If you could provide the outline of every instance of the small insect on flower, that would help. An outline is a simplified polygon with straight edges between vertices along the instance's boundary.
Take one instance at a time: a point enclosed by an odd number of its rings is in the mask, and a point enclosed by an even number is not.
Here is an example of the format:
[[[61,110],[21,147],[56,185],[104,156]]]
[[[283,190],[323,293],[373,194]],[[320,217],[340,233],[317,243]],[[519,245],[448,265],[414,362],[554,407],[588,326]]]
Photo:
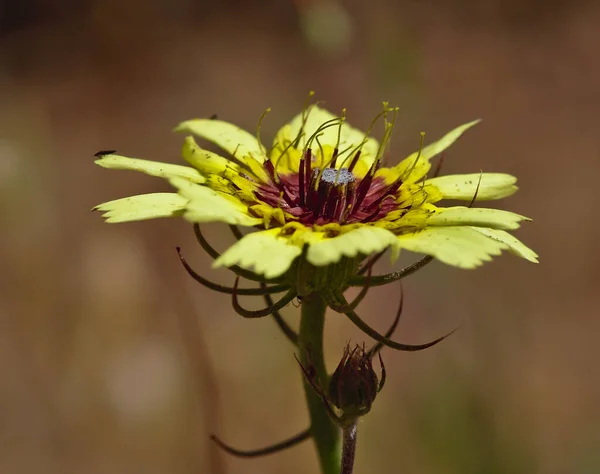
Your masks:
[[[342,281],[335,281],[338,288],[344,287],[348,278],[357,275],[358,264],[366,257],[391,248],[393,259],[404,249],[432,256],[445,263],[463,268],[474,268],[505,250],[535,263],[538,255],[506,231],[517,229],[528,218],[508,211],[464,206],[441,207],[436,204],[445,199],[477,201],[505,198],[517,191],[515,176],[501,173],[478,173],[439,177],[430,175],[431,159],[445,150],[479,121],[472,121],[458,127],[433,143],[423,147],[423,135],[419,149],[395,165],[385,166],[397,111],[386,104],[365,133],[347,124],[345,110],[338,116],[314,104],[307,104],[302,112],[279,130],[270,149],[261,143],[260,125],[266,113],[260,119],[257,133],[253,135],[230,123],[216,119],[195,119],[181,123],[176,130],[213,142],[225,151],[225,157],[204,149],[190,136],[185,137],[182,154],[189,166],[161,163],[101,152],[96,163],[105,168],[134,170],[167,179],[177,192],[148,194],[111,201],[97,206],[108,222],[124,222],[162,217],[181,216],[193,223],[220,222],[253,229],[215,259],[214,266],[237,267],[271,280],[283,276],[299,261],[320,268],[351,261]],[[379,120],[383,123],[383,138],[379,141],[370,135]]]

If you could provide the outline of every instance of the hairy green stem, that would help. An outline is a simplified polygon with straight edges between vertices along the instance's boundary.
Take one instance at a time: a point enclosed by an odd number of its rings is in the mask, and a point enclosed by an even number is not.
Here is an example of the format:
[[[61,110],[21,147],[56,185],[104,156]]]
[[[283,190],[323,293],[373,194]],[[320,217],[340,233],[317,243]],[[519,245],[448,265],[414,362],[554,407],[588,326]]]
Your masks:
[[[325,313],[327,306],[323,298],[316,293],[312,293],[302,299],[302,305],[300,327],[298,338],[299,354],[300,360],[305,368],[314,369],[319,384],[326,390],[329,382],[329,377],[326,370],[323,352],[323,337],[325,317]],[[341,462],[340,453],[341,449],[339,429],[330,417],[321,398],[305,379],[304,385],[311,425],[311,434],[317,448],[322,474],[339,474]]]

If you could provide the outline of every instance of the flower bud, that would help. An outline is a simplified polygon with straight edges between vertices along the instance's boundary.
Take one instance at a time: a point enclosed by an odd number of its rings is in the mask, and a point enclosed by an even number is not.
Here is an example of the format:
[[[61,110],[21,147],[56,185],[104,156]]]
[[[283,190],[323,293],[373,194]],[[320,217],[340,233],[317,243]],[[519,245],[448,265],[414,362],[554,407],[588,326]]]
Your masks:
[[[352,351],[347,344],[342,358],[331,378],[329,386],[329,401],[343,412],[343,417],[350,419],[364,415],[369,412],[380,388],[379,380],[373,368],[370,355],[365,352],[364,346],[357,345]]]

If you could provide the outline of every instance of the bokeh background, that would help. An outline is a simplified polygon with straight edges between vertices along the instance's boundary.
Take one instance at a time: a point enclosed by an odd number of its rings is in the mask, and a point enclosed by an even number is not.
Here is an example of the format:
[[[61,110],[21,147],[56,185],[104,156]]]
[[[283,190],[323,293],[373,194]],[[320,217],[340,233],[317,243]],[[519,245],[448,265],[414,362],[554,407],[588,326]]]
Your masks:
[[[233,282],[227,271],[210,271],[210,262],[195,242],[190,226],[179,220],[108,226],[90,208],[107,199],[168,189],[162,181],[133,173],[105,171],[92,164],[95,151],[114,148],[131,156],[178,163],[182,138],[170,132],[180,120],[214,114],[253,130],[266,106],[274,109],[263,124],[263,137],[272,137],[279,125],[298,112],[310,89],[334,111],[346,106],[350,123],[366,128],[384,100],[401,107],[390,160],[395,162],[416,149],[421,129],[432,139],[459,124],[480,116],[485,120],[447,153],[444,172],[504,171],[519,176],[521,192],[497,205],[535,218],[517,234],[540,254],[542,263],[535,266],[507,254],[473,273],[434,263],[405,282],[406,310],[397,339],[420,343],[462,325],[450,339],[426,352],[409,354],[384,350],[389,384],[360,426],[356,472],[434,474],[595,474],[600,472],[599,274],[598,175],[600,171],[600,4],[590,1],[495,0],[351,1],[317,0],[223,1],[183,0],[1,0],[0,5],[0,268],[0,472],[8,474],[316,473],[318,464],[311,443],[265,458],[243,461],[220,452],[207,437],[214,432],[239,448],[259,447],[292,435],[308,425],[299,375],[292,348],[270,320],[246,321],[232,313],[229,298],[196,286],[179,266],[174,247],[180,244],[192,265],[223,283]],[[373,290],[359,313],[382,331],[394,315],[400,288],[393,286]],[[331,314],[327,326],[327,361],[333,369],[347,340],[363,339],[342,316]],[[233,241],[222,227],[207,226],[207,233],[221,249]],[[292,305],[284,313],[296,325],[298,312]]]

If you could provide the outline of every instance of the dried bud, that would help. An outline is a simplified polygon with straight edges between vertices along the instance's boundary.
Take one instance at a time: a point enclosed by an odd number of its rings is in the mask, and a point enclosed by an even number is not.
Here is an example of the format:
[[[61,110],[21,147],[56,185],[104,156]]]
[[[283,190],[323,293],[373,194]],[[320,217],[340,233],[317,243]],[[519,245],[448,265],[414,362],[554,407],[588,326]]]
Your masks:
[[[358,345],[351,351],[348,345],[339,364],[331,378],[329,386],[329,401],[343,412],[344,418],[352,419],[364,415],[369,412],[378,392],[382,388],[384,377],[380,383],[372,365],[371,356],[365,352],[364,345],[362,347]]]

